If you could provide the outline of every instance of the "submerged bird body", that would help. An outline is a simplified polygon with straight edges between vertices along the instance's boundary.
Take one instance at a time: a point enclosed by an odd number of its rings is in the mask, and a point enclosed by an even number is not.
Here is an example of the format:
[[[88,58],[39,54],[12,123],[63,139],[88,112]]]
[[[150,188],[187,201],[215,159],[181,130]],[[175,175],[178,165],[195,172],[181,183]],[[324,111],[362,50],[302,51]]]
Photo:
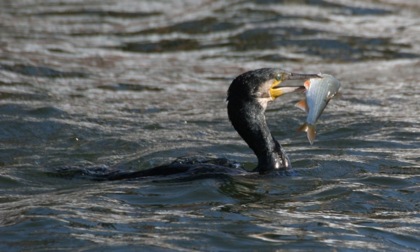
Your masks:
[[[325,108],[329,102],[337,93],[340,87],[340,83],[337,79],[330,75],[324,74],[319,74],[319,78],[312,78],[306,81],[304,85],[306,89],[306,99],[303,100],[297,103],[296,106],[307,112],[307,117],[306,122],[297,130],[307,132],[307,138],[312,145],[316,136],[316,131],[315,126],[317,121],[321,115]]]

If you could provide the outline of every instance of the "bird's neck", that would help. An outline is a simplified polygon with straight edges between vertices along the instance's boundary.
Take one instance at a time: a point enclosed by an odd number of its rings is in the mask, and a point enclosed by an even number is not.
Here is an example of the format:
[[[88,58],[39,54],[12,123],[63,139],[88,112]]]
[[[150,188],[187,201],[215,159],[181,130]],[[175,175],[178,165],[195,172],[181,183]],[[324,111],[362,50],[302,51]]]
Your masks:
[[[275,170],[289,168],[290,163],[280,144],[273,138],[266,122],[264,113],[265,109],[256,101],[241,102],[229,101],[228,106],[228,114],[232,124],[242,138],[254,152],[258,159],[258,165],[255,170],[262,174]]]

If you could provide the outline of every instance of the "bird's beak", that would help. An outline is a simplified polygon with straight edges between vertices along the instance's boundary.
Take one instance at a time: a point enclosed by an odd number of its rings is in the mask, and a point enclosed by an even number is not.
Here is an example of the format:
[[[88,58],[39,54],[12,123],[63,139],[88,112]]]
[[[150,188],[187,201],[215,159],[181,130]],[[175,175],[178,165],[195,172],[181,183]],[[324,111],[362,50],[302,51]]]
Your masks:
[[[287,93],[297,92],[301,92],[305,91],[305,87],[304,86],[292,87],[288,87],[286,86],[280,87],[280,85],[283,81],[290,80],[304,80],[312,78],[320,78],[320,76],[316,74],[306,74],[290,73],[286,73],[286,72],[282,74],[281,79],[282,80],[275,80],[271,86],[269,91],[272,98],[275,99],[280,96]]]

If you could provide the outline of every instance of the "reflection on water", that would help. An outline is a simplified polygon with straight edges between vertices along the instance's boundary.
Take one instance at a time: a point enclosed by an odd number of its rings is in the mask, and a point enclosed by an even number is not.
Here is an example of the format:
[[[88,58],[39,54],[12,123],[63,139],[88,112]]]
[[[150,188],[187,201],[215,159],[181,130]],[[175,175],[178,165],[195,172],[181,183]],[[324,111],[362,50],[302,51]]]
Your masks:
[[[418,119],[420,91],[416,82],[420,67],[419,4],[414,1],[303,1],[132,1],[48,1],[29,0],[0,2],[0,249],[6,251],[37,250],[146,250],[150,251],[175,250],[379,250],[406,251],[419,249],[419,173],[420,123]],[[271,105],[266,115],[270,128],[289,153],[298,175],[292,177],[228,176],[195,180],[155,178],[135,181],[95,182],[73,173],[82,170],[105,172],[110,168],[122,170],[139,170],[170,162],[177,157],[195,155],[224,158],[241,163],[250,170],[257,164],[254,156],[230,125],[226,115],[225,94],[230,81],[244,71],[262,67],[279,67],[299,72],[323,72],[335,75],[342,83],[342,98],[332,101],[320,119],[319,134],[314,145],[309,145],[304,134],[296,134],[295,129],[303,122],[305,115],[292,106],[300,96],[285,97]]]

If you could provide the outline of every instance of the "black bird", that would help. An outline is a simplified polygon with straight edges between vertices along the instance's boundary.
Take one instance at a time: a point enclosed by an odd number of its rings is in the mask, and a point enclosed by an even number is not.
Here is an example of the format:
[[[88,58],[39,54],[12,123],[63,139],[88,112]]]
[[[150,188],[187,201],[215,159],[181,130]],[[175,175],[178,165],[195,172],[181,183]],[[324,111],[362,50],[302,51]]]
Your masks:
[[[302,74],[290,73],[280,69],[270,68],[263,68],[244,73],[235,78],[228,89],[227,98],[227,106],[228,116],[234,128],[253,151],[258,159],[258,166],[252,171],[261,174],[265,174],[274,171],[286,170],[291,168],[291,164],[289,159],[279,143],[272,135],[267,125],[264,113],[269,102],[286,93],[305,90],[304,86],[294,87],[285,87],[279,85],[288,80],[303,80],[319,76],[315,74]],[[160,166],[145,170],[134,172],[122,172],[118,171],[109,174],[103,179],[110,180],[116,180],[132,178],[155,176],[163,176],[183,173],[187,176],[201,174],[226,174],[249,173],[242,169],[238,169],[234,164],[224,159],[216,159],[218,160],[200,162],[194,161],[177,160],[170,164]]]
[[[227,99],[228,103],[227,107],[229,119],[236,130],[243,139],[254,152],[258,159],[258,164],[254,171],[263,174],[275,170],[292,168],[289,159],[279,143],[272,135],[266,123],[265,114],[267,103],[286,93],[304,90],[304,86],[296,87],[280,87],[281,83],[288,80],[303,80],[319,76],[312,74],[300,74],[285,72],[284,70],[271,68],[265,68],[247,72],[235,78],[229,88]]]

